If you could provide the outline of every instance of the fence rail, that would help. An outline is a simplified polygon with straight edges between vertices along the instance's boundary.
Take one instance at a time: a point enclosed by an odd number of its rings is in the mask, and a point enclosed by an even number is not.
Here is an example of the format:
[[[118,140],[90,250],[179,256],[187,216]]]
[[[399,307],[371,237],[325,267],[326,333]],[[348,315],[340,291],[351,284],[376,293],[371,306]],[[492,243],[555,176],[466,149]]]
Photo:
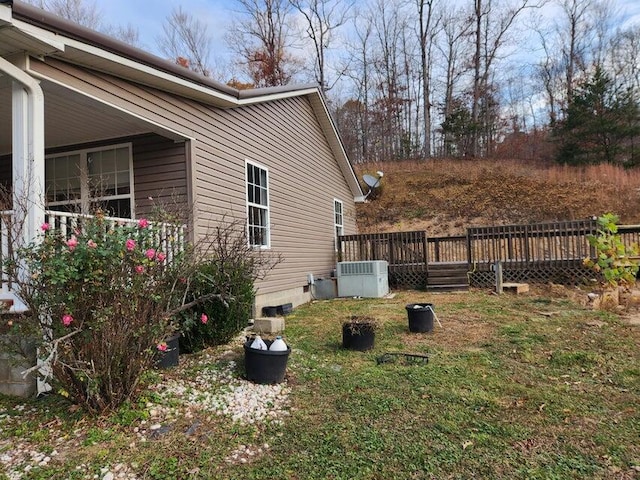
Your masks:
[[[489,285],[493,280],[492,265],[499,261],[503,263],[503,271],[508,281],[559,281],[565,283],[577,283],[588,274],[583,266],[583,259],[595,254],[587,238],[597,232],[597,221],[583,220],[530,224],[467,228],[466,235],[446,237],[429,237],[422,231],[352,235],[338,237],[338,261],[385,260],[389,262],[390,282],[404,278],[402,272],[413,272],[413,286],[424,285],[429,264],[466,264],[471,282],[480,286]],[[618,230],[624,245],[640,244],[640,225],[619,226]]]
[[[467,236],[461,235],[460,236],[442,237],[427,237],[428,248],[427,263],[459,263],[468,261],[467,248]]]
[[[500,261],[509,266],[519,266],[525,269],[535,265],[550,263],[573,265],[577,260],[581,260],[590,255],[591,251],[588,241],[588,235],[595,234],[597,227],[595,221],[591,220],[577,221],[556,222],[524,225],[513,225],[489,227],[477,227],[469,228],[467,234],[468,264],[480,266],[491,264]]]
[[[362,234],[342,236],[338,236],[338,257],[340,261],[386,260],[391,265],[401,265],[422,264],[426,263],[427,241],[426,231],[412,231],[410,232],[384,233]]]

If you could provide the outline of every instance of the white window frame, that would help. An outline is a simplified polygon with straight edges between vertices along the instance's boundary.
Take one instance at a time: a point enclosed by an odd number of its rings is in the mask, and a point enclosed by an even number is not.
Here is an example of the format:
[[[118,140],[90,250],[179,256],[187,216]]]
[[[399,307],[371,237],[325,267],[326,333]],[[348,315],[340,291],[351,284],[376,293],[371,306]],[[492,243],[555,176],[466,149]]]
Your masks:
[[[334,242],[336,251],[338,247],[338,235],[345,235],[344,234],[344,202],[334,197],[333,202],[333,212],[334,234]],[[339,203],[340,207],[340,212],[337,211],[336,207]],[[338,221],[338,214],[340,217],[340,224]],[[341,232],[338,234],[338,228]]]
[[[248,159],[246,159],[244,171],[245,173],[245,183],[246,215],[247,221],[246,225],[247,231],[247,240],[250,247],[262,249],[271,249],[271,226],[270,203],[270,199],[271,195],[269,185],[269,172],[268,168],[261,164]],[[266,205],[259,204],[249,201],[249,180],[247,172],[249,166],[255,167],[265,171],[266,183],[266,194],[267,198]],[[262,244],[255,244],[251,242],[251,235],[250,212],[251,208],[258,208],[262,210],[266,213],[266,222],[265,231],[266,243]],[[258,185],[254,183],[251,185]]]
[[[113,200],[129,199],[130,203],[131,218],[136,218],[135,213],[135,206],[134,177],[132,147],[132,142],[122,143],[89,148],[58,152],[54,154],[45,155],[45,160],[65,156],[79,155],[79,170],[81,194],[79,200],[70,200],[46,202],[46,206],[74,205],[78,205],[83,214],[89,213],[91,203]],[[90,153],[100,152],[128,147],[129,177],[129,194],[124,194],[108,195],[97,197],[91,197],[90,193],[89,176],[87,158]],[[47,180],[45,177],[45,185]]]

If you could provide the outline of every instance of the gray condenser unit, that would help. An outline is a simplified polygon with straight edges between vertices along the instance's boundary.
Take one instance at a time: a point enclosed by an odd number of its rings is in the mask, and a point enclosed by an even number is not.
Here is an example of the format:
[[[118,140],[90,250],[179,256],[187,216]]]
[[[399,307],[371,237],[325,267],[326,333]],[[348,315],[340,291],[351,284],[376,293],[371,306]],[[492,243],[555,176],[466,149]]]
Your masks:
[[[353,262],[338,262],[337,267],[338,297],[361,297],[378,298],[383,297],[389,293],[388,276],[388,265],[387,261],[357,261]]]

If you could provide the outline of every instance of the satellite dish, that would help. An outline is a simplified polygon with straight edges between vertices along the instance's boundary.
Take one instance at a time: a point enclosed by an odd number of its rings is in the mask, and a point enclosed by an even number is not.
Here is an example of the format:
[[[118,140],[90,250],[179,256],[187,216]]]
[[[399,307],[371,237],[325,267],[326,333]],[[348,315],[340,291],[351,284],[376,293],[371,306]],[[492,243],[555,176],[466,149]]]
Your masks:
[[[369,190],[365,196],[365,199],[370,196],[375,189],[380,186],[380,182],[384,174],[380,171],[377,172],[378,177],[373,176],[368,174],[363,175],[363,180],[365,184],[369,187]]]
[[[366,185],[372,189],[377,187],[379,183],[380,179],[368,174],[364,174],[366,175],[363,175],[363,179]]]

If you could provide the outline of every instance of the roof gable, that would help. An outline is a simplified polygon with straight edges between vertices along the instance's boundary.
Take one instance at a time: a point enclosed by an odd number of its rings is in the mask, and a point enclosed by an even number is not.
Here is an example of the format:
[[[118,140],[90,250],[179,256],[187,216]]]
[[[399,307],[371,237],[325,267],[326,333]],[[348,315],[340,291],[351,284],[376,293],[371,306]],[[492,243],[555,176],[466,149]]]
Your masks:
[[[234,108],[292,97],[304,96],[308,98],[331,147],[332,151],[355,198],[362,197],[362,191],[346,153],[334,121],[331,116],[323,96],[317,85],[298,85],[255,89],[241,91],[193,72],[185,68],[136,48],[108,36],[83,27],[17,0],[0,0],[0,26],[5,26],[0,31],[0,39],[10,38],[13,42],[3,42],[8,46],[13,46],[34,55],[55,57],[61,60],[102,72],[221,108]],[[7,55],[12,52],[0,49],[0,55]]]

